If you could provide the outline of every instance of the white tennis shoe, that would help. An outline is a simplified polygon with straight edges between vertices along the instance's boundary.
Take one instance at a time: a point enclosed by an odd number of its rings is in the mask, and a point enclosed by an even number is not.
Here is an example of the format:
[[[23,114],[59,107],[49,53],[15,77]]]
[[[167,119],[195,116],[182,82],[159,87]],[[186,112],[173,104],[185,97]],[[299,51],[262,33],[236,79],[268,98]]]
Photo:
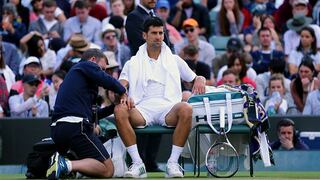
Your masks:
[[[129,178],[146,178],[147,176],[146,169],[144,163],[136,164],[138,163],[134,163],[129,167],[128,172],[127,170],[124,174],[124,177]]]
[[[181,177],[180,178],[184,177],[182,170],[183,170],[181,166],[177,163],[172,162],[168,162],[166,166],[166,169],[165,178],[177,178]]]

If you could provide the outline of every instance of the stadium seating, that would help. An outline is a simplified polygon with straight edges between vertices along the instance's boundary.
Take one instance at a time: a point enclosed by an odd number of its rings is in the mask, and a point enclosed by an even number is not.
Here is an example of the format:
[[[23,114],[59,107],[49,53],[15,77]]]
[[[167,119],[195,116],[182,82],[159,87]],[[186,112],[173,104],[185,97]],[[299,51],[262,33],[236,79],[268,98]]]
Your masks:
[[[230,38],[229,36],[211,36],[209,39],[209,43],[213,45],[215,49],[216,55],[217,56],[222,54],[226,52],[226,47],[227,43]]]

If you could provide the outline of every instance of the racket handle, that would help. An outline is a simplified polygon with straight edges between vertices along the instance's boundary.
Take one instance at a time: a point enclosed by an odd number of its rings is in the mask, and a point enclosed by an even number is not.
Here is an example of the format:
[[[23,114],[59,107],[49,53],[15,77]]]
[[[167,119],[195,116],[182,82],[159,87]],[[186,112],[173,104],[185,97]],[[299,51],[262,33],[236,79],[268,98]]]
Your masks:
[[[225,107],[220,107],[220,128],[225,128]]]

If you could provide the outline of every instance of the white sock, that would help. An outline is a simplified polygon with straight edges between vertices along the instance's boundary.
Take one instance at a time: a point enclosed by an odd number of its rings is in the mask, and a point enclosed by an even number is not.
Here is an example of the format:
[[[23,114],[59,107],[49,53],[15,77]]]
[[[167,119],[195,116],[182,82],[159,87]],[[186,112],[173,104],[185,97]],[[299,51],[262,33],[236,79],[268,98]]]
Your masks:
[[[177,145],[172,145],[172,150],[169,160],[168,158],[168,163],[178,163],[178,160],[183,150],[183,147],[175,146]]]
[[[72,162],[70,160],[66,159],[65,160],[67,167],[68,170],[68,174],[71,173],[72,169]]]
[[[143,163],[143,162],[140,156],[138,151],[137,144],[133,144],[135,145],[132,145],[128,147],[127,146],[127,150],[131,158],[133,163],[135,163],[139,164]]]

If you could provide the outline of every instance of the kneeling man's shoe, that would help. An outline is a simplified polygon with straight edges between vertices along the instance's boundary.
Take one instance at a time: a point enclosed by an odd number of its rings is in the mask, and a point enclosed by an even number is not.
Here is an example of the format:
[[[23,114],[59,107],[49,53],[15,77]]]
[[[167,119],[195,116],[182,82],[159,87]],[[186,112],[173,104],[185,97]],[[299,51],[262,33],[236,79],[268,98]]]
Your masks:
[[[62,175],[64,175],[68,173],[68,170],[65,158],[62,156],[57,152],[54,154],[53,154],[50,160],[49,168],[46,173],[48,180],[57,180]]]

